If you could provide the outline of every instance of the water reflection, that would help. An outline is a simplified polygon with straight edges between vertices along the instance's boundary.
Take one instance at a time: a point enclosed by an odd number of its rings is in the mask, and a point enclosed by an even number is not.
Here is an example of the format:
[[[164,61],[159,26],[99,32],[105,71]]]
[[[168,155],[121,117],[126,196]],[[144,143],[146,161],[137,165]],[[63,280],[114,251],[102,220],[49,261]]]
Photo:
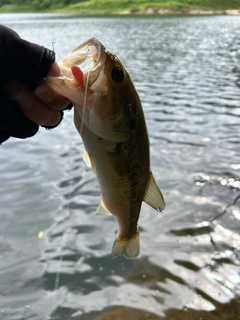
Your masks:
[[[88,38],[96,36],[112,51],[118,54],[133,78],[143,103],[151,144],[151,165],[156,179],[164,194],[167,205],[164,214],[154,212],[151,208],[143,204],[139,223],[140,231],[141,253],[136,260],[127,260],[121,257],[111,259],[110,255],[117,228],[115,217],[94,216],[100,198],[97,180],[82,161],[83,145],[72,123],[72,113],[67,113],[61,126],[50,133],[43,130],[32,139],[20,142],[13,140],[2,146],[0,176],[4,183],[0,187],[1,220],[0,257],[0,312],[3,320],[24,319],[118,319],[209,319],[239,319],[239,250],[240,246],[239,227],[240,212],[239,161],[240,156],[238,120],[240,95],[239,86],[239,42],[237,36],[239,28],[239,17],[194,17],[148,18],[133,17],[117,18],[84,18],[56,15],[1,15],[1,22],[15,29],[24,37],[32,41],[36,40],[49,47],[53,41],[59,59]],[[43,238],[38,241],[37,236],[39,230],[44,232]]]

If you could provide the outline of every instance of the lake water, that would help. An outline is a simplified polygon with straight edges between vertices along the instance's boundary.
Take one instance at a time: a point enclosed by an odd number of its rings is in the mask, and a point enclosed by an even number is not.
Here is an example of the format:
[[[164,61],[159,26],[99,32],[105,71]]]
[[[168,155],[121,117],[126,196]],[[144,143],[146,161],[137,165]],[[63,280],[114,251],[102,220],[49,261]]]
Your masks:
[[[184,320],[240,319],[240,252],[240,87],[240,18],[232,16],[144,17],[82,17],[65,15],[33,14],[2,14],[0,22],[16,30],[23,38],[51,48],[53,43],[58,60],[82,42],[93,36],[99,38],[108,49],[118,55],[129,72],[142,100],[151,143],[151,164],[156,180],[164,195],[167,206],[162,215],[143,203],[139,222],[141,247],[140,256],[133,260],[128,260],[123,257],[111,258],[111,248],[116,235],[117,225],[115,218],[94,215],[100,199],[98,184],[91,170],[82,161],[83,144],[72,122],[73,112],[66,112],[62,125],[50,132],[42,128],[34,138],[23,140],[11,139],[0,147],[0,319],[7,320],[43,319],[60,320],[72,319],[83,320],[149,319]],[[39,231],[44,231],[43,239],[38,239]]]

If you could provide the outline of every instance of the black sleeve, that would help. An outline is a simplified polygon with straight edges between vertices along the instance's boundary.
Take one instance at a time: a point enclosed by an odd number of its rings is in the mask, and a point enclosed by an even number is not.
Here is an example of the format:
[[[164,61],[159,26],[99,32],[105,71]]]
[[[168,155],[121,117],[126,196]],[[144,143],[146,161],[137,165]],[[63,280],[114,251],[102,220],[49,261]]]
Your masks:
[[[55,59],[55,55],[54,52],[44,47],[27,41],[20,38],[18,34],[12,30],[0,24],[0,144],[11,136],[21,138],[26,138],[35,134],[38,130],[38,125],[26,118],[7,98],[4,94],[3,89],[5,83],[10,80],[17,80],[27,84],[33,91],[38,85],[40,80],[47,75]]]
[[[10,80],[18,80],[22,81],[31,87],[37,86],[40,79],[47,75],[55,59],[55,53],[52,51],[36,44],[27,41],[20,38],[17,33],[10,29],[0,24],[0,68],[1,72],[0,77],[0,87],[2,88],[3,84]]]

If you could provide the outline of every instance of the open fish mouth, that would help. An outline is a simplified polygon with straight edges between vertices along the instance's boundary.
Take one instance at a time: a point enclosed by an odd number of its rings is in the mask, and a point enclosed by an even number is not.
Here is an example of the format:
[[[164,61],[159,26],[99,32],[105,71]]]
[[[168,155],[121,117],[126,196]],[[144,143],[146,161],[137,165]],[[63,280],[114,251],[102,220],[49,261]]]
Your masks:
[[[78,73],[81,72],[84,78],[88,77],[88,86],[91,86],[96,80],[98,76],[104,65],[105,59],[105,47],[100,43],[98,39],[92,38],[87,41],[83,43],[73,50],[69,55],[62,59],[60,66],[62,72],[62,76],[66,76],[71,78],[73,77],[78,80],[76,76],[73,68],[78,67]]]

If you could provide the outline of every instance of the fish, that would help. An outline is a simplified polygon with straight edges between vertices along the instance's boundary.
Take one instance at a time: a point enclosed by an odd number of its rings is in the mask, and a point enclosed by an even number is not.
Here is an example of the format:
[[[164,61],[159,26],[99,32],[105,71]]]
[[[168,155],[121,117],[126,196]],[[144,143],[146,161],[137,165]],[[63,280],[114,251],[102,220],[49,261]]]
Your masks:
[[[47,77],[45,83],[55,91],[70,100],[74,106],[74,124],[82,139],[85,149],[83,156],[84,161],[93,171],[98,181],[101,195],[101,200],[95,214],[108,215],[114,215],[118,223],[118,232],[112,250],[112,257],[123,255],[128,258],[133,258],[139,255],[140,250],[138,222],[143,201],[158,211],[164,211],[165,203],[162,193],[157,185],[150,168],[150,162],[149,139],[143,110],[139,96],[129,75],[117,56],[106,49],[104,45],[96,38],[91,38],[80,45],[58,63],[62,74],[58,77]]]

